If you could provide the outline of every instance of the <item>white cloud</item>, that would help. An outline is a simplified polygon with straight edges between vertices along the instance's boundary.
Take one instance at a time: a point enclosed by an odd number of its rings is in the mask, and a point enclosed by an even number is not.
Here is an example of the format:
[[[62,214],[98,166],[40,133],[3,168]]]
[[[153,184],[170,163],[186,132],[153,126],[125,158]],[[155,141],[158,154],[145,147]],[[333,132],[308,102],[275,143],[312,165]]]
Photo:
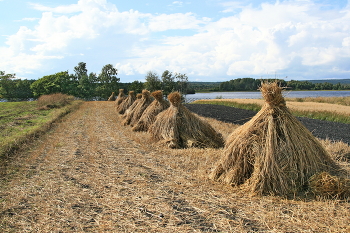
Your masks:
[[[291,1],[281,3],[271,4],[265,3],[259,8],[246,7],[237,15],[225,17],[215,22],[209,22],[201,27],[200,32],[192,36],[182,37],[167,37],[161,43],[147,49],[141,48],[135,52],[142,58],[133,60],[134,69],[140,73],[144,72],[139,67],[143,63],[151,64],[154,59],[163,61],[158,67],[153,65],[153,69],[162,70],[166,69],[186,72],[198,76],[208,76],[213,77],[226,75],[235,76],[256,76],[269,73],[280,72],[286,72],[286,76],[299,75],[300,70],[305,70],[305,77],[312,71],[315,78],[327,74],[323,70],[318,73],[314,67],[322,65],[332,67],[343,58],[350,59],[349,40],[350,26],[349,11],[343,10],[341,14],[334,12],[328,12],[326,21],[319,17],[320,12],[316,10],[317,6],[311,2]],[[336,68],[340,74],[350,70],[350,65]],[[300,66],[291,67],[295,59],[301,59]],[[331,67],[330,72],[335,71]]]
[[[62,60],[77,56],[81,59],[89,59],[93,63],[114,63],[122,76],[145,74],[150,70],[161,72],[166,69],[191,75],[195,78],[202,77],[236,77],[259,76],[268,73],[285,72],[286,76],[301,75],[308,75],[312,72],[318,72],[314,67],[324,66],[318,75],[326,75],[325,70],[342,74],[350,70],[346,59],[350,59],[350,10],[346,8],[339,11],[323,11],[311,1],[288,1],[271,3],[262,3],[257,9],[251,5],[245,6],[241,3],[226,2],[225,16],[218,20],[203,17],[199,18],[195,13],[151,14],[132,10],[120,12],[116,6],[104,0],[79,0],[76,4],[59,6],[54,8],[32,3],[33,8],[44,12],[34,28],[21,27],[16,34],[9,36],[5,47],[0,47],[0,51],[10,59],[0,58],[1,63],[7,72],[34,72],[44,66],[46,60],[58,59]],[[187,32],[186,36],[169,36],[172,30]],[[181,1],[174,1],[173,5],[182,5]],[[239,9],[239,13],[229,14]]]
[[[192,13],[186,13],[184,14],[180,13],[177,13],[173,14],[164,14],[153,16],[150,17],[149,25],[149,29],[152,31],[164,31],[172,29],[199,29],[201,24],[206,24],[208,20],[208,19],[205,18],[201,20],[197,19],[195,15]]]
[[[183,4],[183,2],[181,1],[175,1],[171,3],[174,5],[182,6]]]
[[[15,20],[15,22],[29,21],[31,22],[39,20],[39,18],[24,18],[20,20]]]

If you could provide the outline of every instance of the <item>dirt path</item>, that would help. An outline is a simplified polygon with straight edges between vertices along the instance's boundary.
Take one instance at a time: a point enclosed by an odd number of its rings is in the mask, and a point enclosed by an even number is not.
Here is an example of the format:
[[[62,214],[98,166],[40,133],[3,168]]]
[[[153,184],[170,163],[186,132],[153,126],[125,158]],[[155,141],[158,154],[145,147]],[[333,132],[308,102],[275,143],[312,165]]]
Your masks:
[[[350,223],[350,203],[335,201],[298,201],[275,197],[250,197],[245,193],[230,187],[208,181],[205,176],[219,157],[222,149],[198,149],[176,150],[152,146],[146,133],[133,133],[129,127],[122,126],[120,117],[116,115],[111,102],[85,102],[79,110],[67,117],[58,127],[42,138],[38,146],[27,153],[20,155],[11,168],[12,174],[7,182],[3,182],[0,191],[0,232],[7,232],[288,232],[312,231],[317,232],[346,232]]]

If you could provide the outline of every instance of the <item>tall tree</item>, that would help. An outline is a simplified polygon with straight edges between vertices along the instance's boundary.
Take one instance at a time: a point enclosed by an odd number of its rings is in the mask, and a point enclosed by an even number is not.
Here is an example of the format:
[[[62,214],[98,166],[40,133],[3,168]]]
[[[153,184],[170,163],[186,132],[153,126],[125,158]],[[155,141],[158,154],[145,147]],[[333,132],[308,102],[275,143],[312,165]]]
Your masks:
[[[96,90],[99,96],[103,98],[103,99],[107,99],[111,94],[113,92],[117,93],[118,91],[120,78],[117,78],[117,69],[112,66],[114,65],[110,64],[106,64],[102,69],[100,74],[99,74],[97,78],[98,84],[98,86]]]
[[[170,94],[171,92],[175,91],[176,85],[175,80],[171,72],[167,70],[165,70],[162,75],[162,86],[163,94],[166,95]]]
[[[144,85],[145,85],[145,88],[151,92],[158,90],[161,90],[161,85],[162,83],[157,73],[152,71],[148,71],[146,77],[145,76],[146,81]]]
[[[77,91],[77,92],[76,96],[81,98],[88,99],[95,97],[95,90],[97,86],[97,78],[96,74],[92,72],[88,75],[88,71],[85,62],[79,62],[77,66],[74,67],[75,76],[78,82]]]
[[[177,86],[177,91],[178,91],[182,94],[187,94],[188,84],[188,78],[186,74],[176,73],[175,74],[175,78]]]
[[[79,80],[83,78],[88,76],[88,71],[86,67],[86,63],[82,62],[79,62],[77,66],[74,67],[75,77],[76,77],[78,81]]]
[[[78,89],[78,93],[77,97],[80,97],[86,99],[90,99],[94,97],[96,97],[97,94],[95,90],[96,90],[97,86],[97,76],[95,73],[91,72],[87,77],[87,75],[82,76],[79,80],[79,83],[77,89]]]

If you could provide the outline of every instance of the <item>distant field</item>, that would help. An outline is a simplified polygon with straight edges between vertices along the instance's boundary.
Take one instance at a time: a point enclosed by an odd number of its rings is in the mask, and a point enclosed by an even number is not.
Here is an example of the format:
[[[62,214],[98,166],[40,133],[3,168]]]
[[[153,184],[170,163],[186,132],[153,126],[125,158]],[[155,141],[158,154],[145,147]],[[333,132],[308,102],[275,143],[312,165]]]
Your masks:
[[[305,102],[299,99],[305,99],[303,98],[298,98],[298,100],[290,101],[294,99],[291,99],[286,101],[288,109],[291,109],[292,113],[297,116],[330,121],[345,123],[350,123],[350,106],[346,106],[346,104],[336,104],[336,101],[331,102],[332,98],[333,100],[338,97],[327,97],[329,98],[324,98],[324,102],[321,102],[321,100],[316,98],[310,99],[312,98],[306,99],[310,102]],[[234,107],[251,110],[258,111],[264,103],[264,100],[260,99],[211,99],[209,100],[198,100],[192,103],[199,104],[201,103],[206,104],[216,104]],[[348,97],[347,101],[349,102],[350,98]],[[341,103],[347,103],[345,100]],[[318,100],[317,103],[314,99]],[[314,100],[316,102],[311,102]]]

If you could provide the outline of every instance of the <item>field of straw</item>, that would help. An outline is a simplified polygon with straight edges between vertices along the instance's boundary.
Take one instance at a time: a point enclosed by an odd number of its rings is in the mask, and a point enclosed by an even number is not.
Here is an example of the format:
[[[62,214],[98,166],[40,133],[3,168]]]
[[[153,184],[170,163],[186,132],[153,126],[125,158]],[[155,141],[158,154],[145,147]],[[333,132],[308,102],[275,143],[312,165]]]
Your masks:
[[[222,149],[201,148],[181,149],[171,149],[150,143],[150,135],[145,132],[133,132],[131,127],[122,125],[123,119],[115,111],[115,103],[106,101],[104,102],[86,102],[76,111],[67,116],[59,125],[38,140],[30,151],[22,152],[16,155],[12,164],[7,169],[7,175],[2,177],[0,191],[0,232],[7,232],[350,232],[350,201],[333,198],[307,197],[286,198],[278,196],[252,196],[241,190],[208,179],[208,175],[222,155]],[[322,141],[328,151],[346,167],[350,165],[343,156],[350,153],[350,148],[346,144]],[[225,139],[238,126],[211,119],[206,119]]]

